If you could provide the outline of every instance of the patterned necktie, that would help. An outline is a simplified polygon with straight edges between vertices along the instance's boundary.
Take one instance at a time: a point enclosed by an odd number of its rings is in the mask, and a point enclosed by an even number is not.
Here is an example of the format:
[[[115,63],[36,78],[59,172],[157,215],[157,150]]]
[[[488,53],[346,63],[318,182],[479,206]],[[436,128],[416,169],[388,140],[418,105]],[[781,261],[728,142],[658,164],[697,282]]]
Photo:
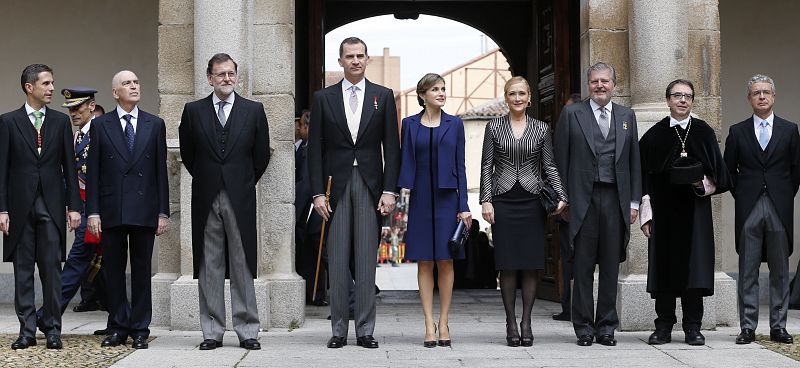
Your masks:
[[[758,138],[759,143],[763,151],[764,150],[765,150],[768,144],[770,139],[767,128],[769,124],[767,120],[762,120],[760,126],[761,126],[760,131]]]
[[[609,121],[607,113],[606,115],[606,110],[605,106],[600,108],[600,113],[598,123],[599,127],[604,138],[607,138],[609,130]]]
[[[134,145],[135,141],[135,134],[133,126],[131,122],[132,116],[129,114],[127,114],[122,117],[126,122],[125,130],[124,131],[127,145],[129,152],[133,152]]]
[[[221,101],[219,102],[218,103],[218,111],[217,116],[220,122],[223,127],[226,125],[226,118],[224,110],[224,106],[225,106],[227,102],[225,101]]]
[[[352,114],[356,112],[358,107],[358,100],[357,91],[360,89],[356,86],[354,85],[350,87],[351,93],[349,99],[349,103]]]
[[[38,153],[41,153],[42,147],[41,127],[43,123],[42,116],[43,118],[43,113],[40,111],[35,111],[33,112],[34,120],[34,126],[36,130],[37,134],[37,147]]]

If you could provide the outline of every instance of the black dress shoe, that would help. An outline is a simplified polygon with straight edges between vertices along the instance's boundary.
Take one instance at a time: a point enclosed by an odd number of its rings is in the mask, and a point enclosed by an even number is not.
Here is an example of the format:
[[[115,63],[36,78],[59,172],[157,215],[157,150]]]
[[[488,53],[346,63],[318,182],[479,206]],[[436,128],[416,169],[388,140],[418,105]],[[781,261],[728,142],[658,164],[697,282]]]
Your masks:
[[[742,328],[740,333],[736,338],[736,344],[749,344],[755,341],[755,334],[753,329],[745,328],[743,330]]]
[[[100,347],[113,347],[126,344],[127,336],[123,336],[118,333],[112,333],[105,338],[102,342]]]
[[[346,337],[332,336],[329,340],[327,344],[327,347],[332,349],[341,348],[347,345],[347,341]]]
[[[437,343],[439,345],[437,346],[445,347],[449,347],[453,344],[452,343],[451,339],[439,339]],[[448,336],[450,332],[449,327],[446,323],[445,328],[446,328],[448,332]],[[440,337],[441,335],[441,329],[440,331]]]
[[[12,343],[11,347],[13,350],[24,349],[36,345],[36,339],[32,337],[27,337],[21,336],[13,343]]]
[[[531,326],[529,323],[526,327],[523,323],[520,323],[521,338],[520,339],[520,345],[524,347],[531,347],[533,343],[534,338],[532,332]]]
[[[705,345],[705,338],[699,330],[692,329],[685,331],[685,342],[690,345],[697,346]]]
[[[260,344],[256,339],[252,338],[240,342],[240,347],[249,350],[258,350],[262,349]]]
[[[98,330],[95,330],[93,333],[93,335],[98,336],[106,336],[109,334],[107,329],[102,329]]]
[[[132,338],[132,342],[131,347],[135,349],[148,349],[149,345],[148,342],[148,338],[145,336],[135,336]]]
[[[617,341],[615,339],[613,335],[607,334],[605,334],[598,337],[597,338],[597,342],[602,345],[607,346],[615,346],[617,345]]]
[[[507,346],[512,347],[516,347],[520,346],[520,336],[517,330],[516,323],[510,324],[506,323],[507,334],[506,338]]]
[[[206,339],[202,342],[201,342],[199,346],[199,350],[214,350],[214,349],[222,347],[222,341],[218,341],[213,339]]]
[[[593,341],[593,336],[589,335],[582,335],[578,337],[577,344],[579,346],[591,346]]]
[[[569,313],[564,312],[557,314],[553,314],[552,317],[553,320],[562,321],[571,321],[571,317]]]
[[[357,337],[357,345],[362,347],[371,349],[378,348],[379,346],[378,342],[377,342],[372,335],[366,335],[361,337]]]
[[[780,328],[778,329],[772,329],[770,332],[770,340],[776,342],[787,344],[793,344],[793,337],[789,334],[785,328]]]
[[[648,344],[653,345],[660,345],[672,342],[671,341],[671,331],[666,330],[662,330],[656,329],[650,336],[648,340]]]
[[[100,306],[96,301],[90,302],[81,301],[79,304],[73,307],[73,312],[79,312],[77,313],[84,312],[95,311],[100,310]]]
[[[329,306],[329,304],[327,301],[323,300],[314,300],[307,304],[309,304],[315,306]]]
[[[49,349],[62,349],[63,345],[59,335],[51,334],[52,335],[47,335],[46,340],[46,348]]]

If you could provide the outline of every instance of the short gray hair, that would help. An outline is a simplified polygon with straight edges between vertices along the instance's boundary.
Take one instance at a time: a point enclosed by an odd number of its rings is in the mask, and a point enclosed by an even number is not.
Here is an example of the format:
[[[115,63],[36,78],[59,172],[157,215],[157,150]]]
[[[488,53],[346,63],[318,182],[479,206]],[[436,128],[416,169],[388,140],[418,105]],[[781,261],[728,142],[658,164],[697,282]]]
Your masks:
[[[756,74],[748,80],[747,87],[747,94],[749,95],[751,91],[752,86],[757,83],[767,83],[771,85],[772,91],[774,93],[776,92],[775,88],[775,84],[772,78],[768,76],[760,74]]]
[[[591,79],[590,76],[592,72],[594,72],[610,70],[611,74],[611,78],[612,82],[616,85],[617,84],[616,79],[616,73],[614,68],[610,65],[603,62],[598,62],[587,69],[586,73],[587,79],[587,83]]]

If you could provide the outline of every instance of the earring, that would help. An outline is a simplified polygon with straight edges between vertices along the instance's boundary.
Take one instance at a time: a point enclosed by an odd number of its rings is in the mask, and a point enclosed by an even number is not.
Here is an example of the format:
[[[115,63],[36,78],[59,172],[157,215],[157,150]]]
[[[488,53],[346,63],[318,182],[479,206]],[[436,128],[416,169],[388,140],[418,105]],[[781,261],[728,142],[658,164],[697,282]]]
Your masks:
[[[531,107],[531,104],[532,106],[530,99],[527,104],[527,107]]]

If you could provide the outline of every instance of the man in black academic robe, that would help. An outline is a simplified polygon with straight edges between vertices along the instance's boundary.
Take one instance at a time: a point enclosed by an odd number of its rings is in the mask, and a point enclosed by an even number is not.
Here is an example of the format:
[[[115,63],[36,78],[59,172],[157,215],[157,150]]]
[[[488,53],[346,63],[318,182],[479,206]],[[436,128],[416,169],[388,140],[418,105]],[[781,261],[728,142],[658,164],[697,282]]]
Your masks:
[[[723,193],[730,188],[730,178],[722,157],[714,130],[706,122],[690,116],[694,93],[691,81],[679,79],[670,83],[666,90],[666,99],[670,109],[670,115],[654,125],[640,140],[640,148],[643,178],[642,230],[649,239],[648,279],[647,290],[656,301],[656,329],[649,339],[650,344],[663,344],[671,341],[671,331],[677,320],[675,313],[676,298],[680,297],[683,311],[683,326],[686,342],[691,345],[702,345],[706,342],[700,331],[703,312],[703,297],[714,294],[714,239],[711,200],[710,195]],[[697,178],[692,184],[677,184],[676,170],[688,170],[683,161],[702,164],[702,170],[696,166]]]

